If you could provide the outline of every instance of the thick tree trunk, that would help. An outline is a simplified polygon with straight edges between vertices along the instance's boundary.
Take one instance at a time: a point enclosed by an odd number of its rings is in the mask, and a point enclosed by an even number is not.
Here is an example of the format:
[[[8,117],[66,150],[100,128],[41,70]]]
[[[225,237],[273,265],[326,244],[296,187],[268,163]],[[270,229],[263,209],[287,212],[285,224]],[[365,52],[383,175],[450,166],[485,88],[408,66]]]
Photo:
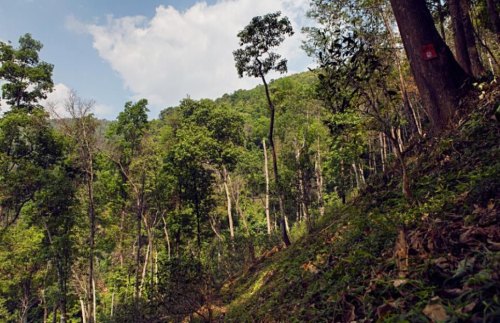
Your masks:
[[[431,120],[433,133],[438,133],[445,129],[449,124],[457,108],[463,86],[468,79],[467,75],[454,58],[452,53],[435,28],[434,22],[424,0],[390,0],[391,4],[416,83],[425,108]]]

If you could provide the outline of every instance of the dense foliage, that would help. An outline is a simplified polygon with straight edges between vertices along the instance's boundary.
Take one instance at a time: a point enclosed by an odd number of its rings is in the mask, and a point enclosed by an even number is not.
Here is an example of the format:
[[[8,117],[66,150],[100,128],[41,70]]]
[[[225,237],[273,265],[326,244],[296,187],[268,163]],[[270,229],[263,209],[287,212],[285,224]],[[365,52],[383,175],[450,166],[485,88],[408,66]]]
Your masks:
[[[54,119],[40,103],[53,88],[51,65],[38,59],[42,45],[28,34],[20,38],[18,47],[0,42],[0,76],[6,108],[0,118],[0,321],[41,322],[151,322],[224,319],[238,321],[326,320],[330,321],[377,320],[481,320],[492,322],[499,318],[498,145],[498,32],[490,1],[460,2],[461,18],[473,19],[482,73],[468,75],[451,117],[437,127],[431,116],[434,107],[422,98],[419,69],[409,64],[390,9],[406,3],[397,1],[312,0],[309,15],[317,24],[302,31],[308,36],[303,48],[319,63],[316,69],[267,82],[268,71],[286,72],[286,59],[273,51],[293,32],[289,20],[278,12],[255,18],[238,34],[241,48],[234,51],[237,74],[261,78],[263,84],[251,90],[240,90],[217,99],[186,100],[161,112],[158,119],[147,120],[148,101],[127,102],[115,121],[98,120],[92,113],[94,103],[72,92],[64,103],[70,117]],[[429,16],[434,18],[444,45],[457,46],[454,11],[448,11],[451,1],[428,1]]]

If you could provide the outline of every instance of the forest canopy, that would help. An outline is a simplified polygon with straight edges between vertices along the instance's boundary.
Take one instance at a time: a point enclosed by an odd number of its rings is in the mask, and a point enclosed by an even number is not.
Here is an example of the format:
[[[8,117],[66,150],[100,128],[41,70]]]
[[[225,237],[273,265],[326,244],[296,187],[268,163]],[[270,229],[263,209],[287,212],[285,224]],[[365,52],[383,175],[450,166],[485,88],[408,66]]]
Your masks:
[[[44,45],[26,33],[16,44],[0,42],[0,75],[3,104],[0,119],[0,322],[122,322],[213,321],[227,313],[223,304],[231,303],[236,310],[227,319],[238,321],[238,314],[248,320],[279,321],[283,316],[249,316],[229,299],[240,290],[223,293],[240,275],[251,273],[274,254],[285,251],[284,267],[297,259],[303,263],[311,249],[317,262],[305,262],[301,278],[328,273],[332,279],[355,267],[366,268],[390,245],[402,248],[389,268],[406,284],[411,270],[408,266],[409,230],[419,226],[418,221],[446,209],[447,182],[430,182],[423,187],[420,180],[432,175],[432,165],[419,177],[412,176],[421,166],[417,151],[440,152],[439,139],[450,149],[462,150],[460,138],[445,137],[471,120],[473,100],[493,98],[483,107],[496,105],[483,129],[485,144],[481,146],[475,130],[470,130],[471,148],[460,156],[474,155],[491,179],[488,183],[479,172],[470,180],[485,184],[481,202],[471,200],[475,214],[496,214],[474,233],[497,252],[482,257],[472,253],[473,264],[457,259],[461,270],[448,279],[456,282],[475,269],[480,259],[498,259],[498,191],[498,169],[476,156],[472,150],[487,147],[493,158],[498,154],[497,130],[498,115],[499,34],[498,4],[489,0],[339,1],[311,0],[307,15],[315,26],[294,31],[288,18],[278,11],[254,18],[238,32],[239,48],[232,48],[236,75],[258,78],[263,84],[249,90],[239,90],[216,99],[183,99],[177,106],[164,109],[156,119],[148,119],[148,99],[125,102],[116,120],[99,120],[94,114],[96,103],[72,91],[64,101],[65,117],[57,117],[45,98],[54,88],[53,65],[39,59]],[[434,321],[453,318],[493,322],[499,318],[498,274],[484,264],[487,273],[465,287],[481,285],[481,277],[491,285],[481,290],[482,302],[471,302],[457,311],[439,305],[418,317]],[[383,319],[387,313],[396,313],[397,301],[377,305],[375,309],[362,311],[346,285],[330,298],[306,293],[311,306],[335,301],[334,312],[293,312],[302,320],[323,318],[328,320]],[[340,235],[355,244],[377,231],[377,239],[354,257],[330,255],[302,243],[320,236],[346,214],[353,215],[329,239],[335,244]],[[303,49],[317,62],[316,68],[270,81],[268,72],[286,73],[288,59],[278,54],[281,43],[295,32],[305,34]],[[273,283],[282,287],[295,278],[293,270],[278,273],[275,269],[263,272],[255,286]],[[383,212],[394,208],[406,209],[393,218]],[[403,319],[411,306],[402,304],[397,319]],[[467,173],[452,183],[466,186]],[[425,307],[436,296],[430,295],[417,306]],[[464,236],[458,236],[464,249],[470,241]],[[359,215],[373,201],[365,220]],[[285,292],[277,300],[292,302]],[[241,298],[250,300],[257,287]],[[437,201],[428,196],[439,189]],[[363,227],[364,220],[375,225],[371,228]],[[376,290],[376,278],[368,286]],[[478,120],[470,129],[484,124]],[[443,274],[429,271],[428,276]]]

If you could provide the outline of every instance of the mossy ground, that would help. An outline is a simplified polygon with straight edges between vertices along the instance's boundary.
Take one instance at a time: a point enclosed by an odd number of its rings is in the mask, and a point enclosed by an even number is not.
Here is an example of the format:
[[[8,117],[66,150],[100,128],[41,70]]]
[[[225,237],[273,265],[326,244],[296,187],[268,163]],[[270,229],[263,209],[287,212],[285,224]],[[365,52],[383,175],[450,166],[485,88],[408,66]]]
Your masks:
[[[275,250],[252,265],[245,273],[226,283],[219,294],[226,313],[220,315],[221,320],[239,322],[262,321],[313,322],[390,321],[426,322],[432,320],[490,322],[500,321],[500,214],[499,210],[500,160],[498,106],[499,102],[498,87],[493,86],[479,99],[470,99],[469,110],[464,112],[456,127],[438,138],[422,140],[407,153],[407,157],[414,200],[409,202],[402,197],[398,172],[375,179],[347,205],[334,207],[316,225],[314,230],[296,241],[287,249]],[[403,246],[396,242],[398,235],[403,234]],[[404,260],[397,251],[401,246],[404,250]]]

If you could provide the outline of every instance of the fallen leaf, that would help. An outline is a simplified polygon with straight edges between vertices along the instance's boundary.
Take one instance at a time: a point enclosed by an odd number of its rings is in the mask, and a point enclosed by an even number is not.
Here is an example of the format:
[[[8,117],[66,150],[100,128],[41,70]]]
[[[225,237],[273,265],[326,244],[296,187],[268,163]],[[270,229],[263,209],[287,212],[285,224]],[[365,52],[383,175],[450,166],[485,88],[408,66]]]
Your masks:
[[[488,248],[493,251],[500,251],[500,243],[495,242],[489,239],[487,241],[490,246]]]
[[[393,286],[397,288],[398,287],[407,283],[407,280],[405,279],[396,279],[395,281],[394,279]]]
[[[438,322],[445,321],[449,318],[444,307],[440,304],[429,304],[424,308],[423,312],[428,318],[435,322]]]
[[[313,263],[311,262],[307,262],[303,264],[302,263],[301,267],[304,271],[308,271],[314,274],[320,273],[318,267]]]
[[[377,316],[379,319],[384,317],[391,313],[396,307],[393,302],[389,302],[379,306],[376,310]]]
[[[449,297],[449,298],[453,297],[457,297],[461,295],[466,291],[469,289],[453,288],[451,289],[447,289],[443,290],[443,293],[445,297]]]
[[[468,313],[472,311],[473,311],[473,310],[477,304],[479,302],[475,301],[471,303],[462,308],[461,311],[463,313]]]

